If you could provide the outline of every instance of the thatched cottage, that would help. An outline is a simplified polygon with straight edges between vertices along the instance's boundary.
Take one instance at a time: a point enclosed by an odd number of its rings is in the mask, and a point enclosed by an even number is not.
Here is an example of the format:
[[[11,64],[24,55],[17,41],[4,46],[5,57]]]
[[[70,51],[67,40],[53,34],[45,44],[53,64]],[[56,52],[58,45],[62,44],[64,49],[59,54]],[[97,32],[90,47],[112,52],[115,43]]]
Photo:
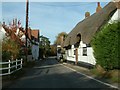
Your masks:
[[[64,47],[66,50],[66,60],[68,61],[72,61],[76,63],[76,64],[80,62],[82,62],[90,64],[95,65],[96,63],[93,53],[93,50],[90,44],[91,41],[96,32],[99,32],[100,28],[107,23],[110,23],[111,21],[118,20],[119,17],[118,12],[120,9],[120,3],[116,2],[110,2],[103,8],[102,9],[99,2],[98,4],[98,8],[97,6],[96,11],[91,17],[89,12],[86,12],[85,17],[85,19],[78,23],[69,34],[66,39],[64,43]]]

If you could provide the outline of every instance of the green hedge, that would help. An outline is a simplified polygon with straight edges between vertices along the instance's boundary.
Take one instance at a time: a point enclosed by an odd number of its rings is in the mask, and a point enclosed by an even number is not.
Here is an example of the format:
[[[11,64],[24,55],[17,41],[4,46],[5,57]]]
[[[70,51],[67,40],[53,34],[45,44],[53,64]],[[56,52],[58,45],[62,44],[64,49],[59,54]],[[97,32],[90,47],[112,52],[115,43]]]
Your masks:
[[[120,46],[118,42],[120,41],[118,41],[119,39],[118,34],[120,34],[119,31],[120,33],[120,22],[118,22],[114,23],[105,25],[103,28],[101,28],[100,32],[97,33],[93,39],[91,43],[94,51],[94,56],[96,60],[97,64],[101,65],[103,68],[107,70],[116,69],[120,68],[120,64],[119,66],[120,60],[120,55],[118,55],[119,53]]]

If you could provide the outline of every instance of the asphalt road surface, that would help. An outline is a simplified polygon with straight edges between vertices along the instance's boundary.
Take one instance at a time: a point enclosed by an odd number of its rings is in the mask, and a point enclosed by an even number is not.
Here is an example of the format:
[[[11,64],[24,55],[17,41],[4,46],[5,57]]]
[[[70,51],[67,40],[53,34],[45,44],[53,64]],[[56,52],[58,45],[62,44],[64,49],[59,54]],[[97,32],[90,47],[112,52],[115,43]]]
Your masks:
[[[102,83],[98,82],[93,79],[87,77],[72,70],[57,62],[58,61],[54,59],[56,58],[51,58],[53,57],[46,59],[42,64],[42,65],[38,63],[41,61],[37,61],[37,65],[29,70],[25,75],[25,76],[19,79],[13,84],[8,88],[99,88],[101,90],[106,89],[110,89],[111,87]]]

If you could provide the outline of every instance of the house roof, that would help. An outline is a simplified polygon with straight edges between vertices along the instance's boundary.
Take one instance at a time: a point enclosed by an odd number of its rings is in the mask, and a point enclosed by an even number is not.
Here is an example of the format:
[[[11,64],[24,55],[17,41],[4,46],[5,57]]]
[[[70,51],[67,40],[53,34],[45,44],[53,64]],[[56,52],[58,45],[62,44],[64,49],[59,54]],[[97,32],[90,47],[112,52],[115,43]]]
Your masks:
[[[37,39],[39,38],[39,30],[31,30],[31,36],[32,36]]]
[[[81,39],[84,43],[89,44],[92,38],[97,31],[99,31],[99,30],[112,16],[115,12],[117,8],[114,2],[111,2],[109,3],[100,11],[96,13],[95,13],[89,17],[84,19],[84,20],[78,23],[69,34],[66,39],[64,43],[64,47],[71,45],[75,45],[77,42],[77,35],[79,34],[81,35]]]
[[[28,38],[31,39],[31,29],[29,28],[27,32],[28,34]],[[26,29],[25,32],[26,34]]]
[[[23,43],[25,42],[22,42],[20,38],[17,36],[15,34],[14,30],[10,29],[8,28],[10,27],[4,26],[3,27],[8,35],[9,35],[11,39],[17,42],[21,45],[25,44]]]
[[[15,41],[20,43],[20,45],[22,45],[26,42],[24,41],[22,41],[19,36],[20,35],[17,35],[15,34],[17,30],[17,28],[8,28],[10,27],[6,25],[2,25],[6,32],[10,37],[11,39],[15,40]],[[32,30],[29,28],[28,27],[28,32],[27,33],[29,40],[30,40],[34,39],[31,37],[37,38],[35,39],[39,40],[39,30]],[[23,30],[25,29],[21,27],[20,29],[19,27],[19,32],[22,31],[23,32],[22,36],[26,34],[26,30]]]
[[[119,9],[120,9],[120,0],[115,0],[116,7]]]

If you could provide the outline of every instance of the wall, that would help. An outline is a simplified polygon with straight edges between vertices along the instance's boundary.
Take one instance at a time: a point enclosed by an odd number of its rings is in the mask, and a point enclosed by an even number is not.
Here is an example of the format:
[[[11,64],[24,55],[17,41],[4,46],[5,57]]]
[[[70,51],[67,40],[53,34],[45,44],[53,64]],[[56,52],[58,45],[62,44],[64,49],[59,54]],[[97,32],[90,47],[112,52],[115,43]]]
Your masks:
[[[32,55],[34,60],[38,60],[39,56],[39,45],[34,45],[33,43],[32,48]]]
[[[96,63],[95,59],[93,55],[93,51],[92,47],[87,47],[87,56],[83,56],[83,47],[86,47],[86,44],[83,44],[83,42],[81,42],[79,47],[78,50],[78,62],[83,62],[88,63],[93,65],[97,64]],[[74,45],[72,45],[72,48],[68,50],[66,50],[66,60],[70,61],[74,61],[75,62],[76,61],[74,53],[74,49],[75,51]]]
[[[95,59],[93,55],[93,51],[92,47],[87,47],[87,56],[83,56],[83,48],[81,47],[77,50],[79,51],[78,55],[79,53],[78,57],[78,61],[88,63],[93,65],[97,64],[96,63]]]
[[[0,40],[2,40],[5,36],[6,31],[5,30],[1,25],[0,28]]]
[[[114,14],[109,22],[110,23],[111,23],[116,20],[120,20],[120,12],[119,14],[120,10],[120,9],[117,9],[117,10]]]
[[[66,50],[65,54],[66,52],[66,60],[71,61],[75,61],[75,57],[74,52],[75,49],[73,45],[72,44],[72,48],[68,50]]]

